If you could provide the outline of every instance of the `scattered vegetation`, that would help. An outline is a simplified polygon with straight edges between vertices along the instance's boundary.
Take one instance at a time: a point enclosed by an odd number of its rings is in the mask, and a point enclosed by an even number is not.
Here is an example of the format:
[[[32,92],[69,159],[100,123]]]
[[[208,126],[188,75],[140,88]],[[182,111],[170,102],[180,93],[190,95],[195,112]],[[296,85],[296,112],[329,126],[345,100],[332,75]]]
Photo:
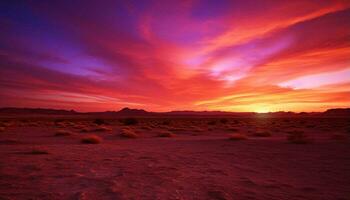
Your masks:
[[[152,128],[148,126],[143,126],[139,128],[142,128],[140,129],[147,130],[152,130]]]
[[[167,125],[167,126],[171,124],[171,121],[169,120],[165,120],[167,121],[163,121],[162,124],[163,125]]]
[[[241,140],[245,140],[249,138],[244,134],[240,133],[235,133],[230,135],[229,136],[229,140],[233,140],[236,141]]]
[[[211,125],[216,125],[217,122],[213,120],[214,121],[210,121],[206,124]]]
[[[55,136],[69,136],[74,134],[70,131],[68,130],[67,130],[58,130],[57,132],[56,130]]]
[[[348,139],[348,135],[341,133],[333,133],[330,138],[334,140],[339,140],[340,141],[347,140]]]
[[[7,139],[5,140],[0,140],[0,144],[20,144],[20,141],[19,141],[15,139]]]
[[[81,139],[81,143],[86,144],[98,144],[102,142],[102,138],[98,137],[100,136],[93,135],[89,135],[89,136],[84,137]]]
[[[157,137],[174,137],[174,134],[172,132],[168,131],[161,131],[157,133]]]
[[[227,124],[228,123],[228,119],[220,119],[220,122],[223,124]]]
[[[95,119],[93,123],[98,124],[96,125],[101,125],[106,124],[104,120],[102,119]]]
[[[112,130],[110,127],[103,126],[99,126],[101,127],[96,127],[98,128],[94,129],[94,131],[99,132],[113,131]]]
[[[81,128],[80,132],[85,133],[90,131],[90,129],[86,127],[82,127],[84,128]]]
[[[287,137],[287,139],[290,143],[299,144],[306,144],[311,142],[311,141],[307,136],[304,131],[297,130],[297,131],[290,132]]]
[[[129,126],[130,125],[134,125],[138,124],[138,120],[135,118],[124,118],[126,119],[122,120],[123,125]]]
[[[234,132],[238,132],[239,130],[239,129],[231,127],[227,128],[228,131]]]
[[[30,152],[29,153],[29,154],[36,155],[50,154],[49,153],[47,150],[34,149]]]
[[[270,132],[266,131],[256,131],[258,132],[254,132],[253,135],[253,136],[258,137],[271,137],[272,135]]]

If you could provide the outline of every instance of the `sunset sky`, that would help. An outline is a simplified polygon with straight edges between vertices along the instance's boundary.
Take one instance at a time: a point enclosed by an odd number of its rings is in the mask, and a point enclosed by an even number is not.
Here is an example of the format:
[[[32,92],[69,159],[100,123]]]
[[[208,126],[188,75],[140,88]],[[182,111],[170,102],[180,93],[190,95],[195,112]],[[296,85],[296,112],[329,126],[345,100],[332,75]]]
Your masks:
[[[127,0],[111,1],[107,0],[91,1],[0,1],[0,107],[32,107],[74,109],[78,111],[93,111],[118,110],[123,107],[140,108],[152,111],[195,110],[251,111],[258,112],[281,111],[323,111],[329,108],[342,107],[350,107],[350,1],[323,0],[293,1],[262,0],[222,1],[218,0],[208,1],[191,0],[181,1],[137,1]]]

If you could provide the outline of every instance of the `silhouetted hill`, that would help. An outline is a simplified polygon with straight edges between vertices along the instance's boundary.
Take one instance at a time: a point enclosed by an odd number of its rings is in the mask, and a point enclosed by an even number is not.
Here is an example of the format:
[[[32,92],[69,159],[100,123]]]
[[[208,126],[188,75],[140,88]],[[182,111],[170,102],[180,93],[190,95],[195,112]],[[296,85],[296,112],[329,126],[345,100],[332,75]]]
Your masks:
[[[0,113],[3,114],[34,114],[53,115],[70,115],[79,114],[79,113],[73,110],[68,111],[68,110],[47,109],[43,108],[22,108],[8,107],[6,108],[0,108]]]
[[[334,109],[330,109],[324,112],[325,115],[338,116],[349,116],[350,118],[350,108],[338,108]]]
[[[162,114],[164,114],[172,116],[251,116],[255,114],[256,113],[250,112],[233,112],[215,111],[172,111],[170,112],[166,112]]]
[[[147,115],[152,113],[150,112],[148,112],[142,109],[131,109],[127,107],[125,108],[124,108],[117,112],[121,115]]]
[[[313,112],[309,113],[305,112],[300,113],[288,112],[274,112],[261,114],[252,112],[234,112],[212,111],[182,111],[160,112],[149,112],[142,109],[138,109],[124,108],[118,111],[92,112],[77,112],[73,110],[64,110],[41,108],[20,108],[10,107],[6,108],[0,108],[0,114],[5,115],[65,115],[94,115],[110,117],[144,117],[184,117],[188,116],[199,117],[221,117],[252,117],[258,115],[262,116],[277,117],[315,117],[319,116],[328,117],[326,116],[335,117],[343,117],[350,116],[350,108],[342,108],[330,109],[324,112]]]

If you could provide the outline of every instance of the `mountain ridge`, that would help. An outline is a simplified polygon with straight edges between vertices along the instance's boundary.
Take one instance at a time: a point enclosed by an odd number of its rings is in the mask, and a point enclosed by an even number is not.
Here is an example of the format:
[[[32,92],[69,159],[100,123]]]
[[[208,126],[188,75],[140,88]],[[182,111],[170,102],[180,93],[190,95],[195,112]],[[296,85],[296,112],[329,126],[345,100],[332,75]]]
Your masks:
[[[300,115],[315,115],[320,114],[332,116],[350,116],[350,108],[335,108],[329,109],[323,112],[303,112],[299,113],[293,112],[287,112],[283,111],[266,113],[244,112],[238,112],[216,111],[194,111],[186,110],[180,111],[158,112],[153,112],[147,111],[143,109],[134,109],[126,107],[118,111],[89,112],[78,112],[74,110],[55,109],[47,108],[28,108],[8,107],[0,108],[0,114],[24,114],[22,115],[31,114],[58,115],[94,115],[117,116],[164,116],[217,116],[215,115],[222,116],[243,115],[247,116],[256,115],[273,115],[277,116]]]

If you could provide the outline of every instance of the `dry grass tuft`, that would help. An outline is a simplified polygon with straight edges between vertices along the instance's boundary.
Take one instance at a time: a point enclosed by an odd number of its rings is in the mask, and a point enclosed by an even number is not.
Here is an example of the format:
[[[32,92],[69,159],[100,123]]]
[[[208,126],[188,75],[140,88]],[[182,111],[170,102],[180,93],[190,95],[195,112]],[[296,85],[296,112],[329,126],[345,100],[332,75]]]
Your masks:
[[[121,132],[120,136],[121,136],[125,138],[137,138],[138,136],[137,132],[136,134],[134,130],[130,129],[122,129]]]
[[[81,139],[81,143],[86,144],[98,144],[102,142],[102,138],[98,137],[100,136],[94,135],[90,135],[88,136],[87,136]]]
[[[69,136],[74,134],[70,131],[68,130],[67,130],[58,130],[57,132],[56,130],[55,136]]]
[[[241,140],[245,140],[249,138],[244,134],[240,133],[235,133],[230,135],[229,136],[229,140],[233,140],[236,141]]]
[[[305,133],[304,131],[292,131],[294,132],[289,132],[289,136],[288,134],[287,139],[290,143],[297,144],[304,144],[311,143],[311,141]]]

